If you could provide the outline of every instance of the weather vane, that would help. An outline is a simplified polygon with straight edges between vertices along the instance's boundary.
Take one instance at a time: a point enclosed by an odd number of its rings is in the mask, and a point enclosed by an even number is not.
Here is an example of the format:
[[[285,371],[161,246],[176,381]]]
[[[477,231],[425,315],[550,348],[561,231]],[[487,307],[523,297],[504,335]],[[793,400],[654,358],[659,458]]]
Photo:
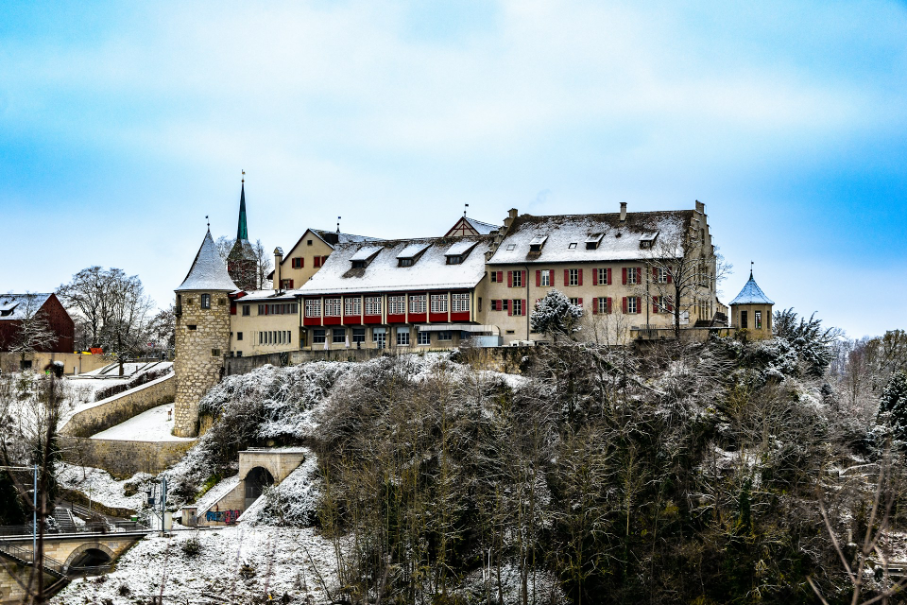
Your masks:
[[[241,168],[242,176],[241,182],[243,182],[244,184],[245,178],[245,170]]]
[[[208,228],[210,229],[210,225],[209,216],[207,215],[205,216],[206,220],[206,223]]]
[[[340,224],[341,216],[338,216],[337,227],[337,233],[340,233]]]
[[[467,216],[468,209],[469,205],[468,203],[465,203],[464,216],[465,219]]]

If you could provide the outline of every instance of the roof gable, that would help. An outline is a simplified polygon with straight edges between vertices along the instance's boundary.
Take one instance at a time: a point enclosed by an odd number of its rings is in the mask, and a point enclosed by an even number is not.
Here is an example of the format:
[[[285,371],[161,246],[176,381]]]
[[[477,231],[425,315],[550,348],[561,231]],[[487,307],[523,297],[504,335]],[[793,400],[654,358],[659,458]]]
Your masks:
[[[33,314],[44,306],[51,297],[55,297],[53,293],[35,293],[17,294],[9,293],[0,295],[0,320],[12,321],[25,319],[29,313]]]
[[[741,291],[730,303],[730,305],[763,304],[774,305],[774,302],[767,297],[755,281],[751,272],[750,278]]]
[[[238,289],[230,277],[225,263],[221,258],[209,230],[206,234],[201,246],[186,277],[183,282],[175,291],[201,290],[224,291],[232,292]]]

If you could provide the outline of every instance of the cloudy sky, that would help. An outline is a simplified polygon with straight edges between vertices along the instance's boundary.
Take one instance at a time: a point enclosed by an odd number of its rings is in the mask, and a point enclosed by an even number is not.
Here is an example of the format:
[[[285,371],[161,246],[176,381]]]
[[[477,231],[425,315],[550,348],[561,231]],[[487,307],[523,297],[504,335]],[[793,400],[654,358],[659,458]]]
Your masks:
[[[344,231],[386,237],[441,235],[470,203],[470,215],[498,223],[511,207],[536,214],[614,212],[626,200],[631,211],[693,208],[695,199],[705,202],[715,240],[735,271],[722,286],[726,302],[743,286],[752,260],[758,282],[778,306],[818,316],[858,337],[906,327],[906,10],[904,2],[652,3],[626,2],[366,2],[60,3],[7,3],[0,24],[0,238],[0,291],[49,291],[88,265],[114,266],[139,275],[158,305],[166,305],[187,271],[204,234],[207,214],[214,234],[235,234],[241,170],[246,169],[250,236],[270,248],[291,246],[307,226],[333,228],[339,214]]]

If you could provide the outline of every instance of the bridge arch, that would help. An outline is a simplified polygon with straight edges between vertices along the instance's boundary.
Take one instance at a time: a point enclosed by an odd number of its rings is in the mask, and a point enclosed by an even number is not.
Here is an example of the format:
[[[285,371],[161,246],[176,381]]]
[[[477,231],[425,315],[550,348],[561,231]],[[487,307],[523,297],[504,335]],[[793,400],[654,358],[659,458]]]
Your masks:
[[[98,542],[88,542],[74,548],[64,563],[65,570],[69,571],[72,568],[101,566],[113,563],[117,556],[110,548],[103,544]]]

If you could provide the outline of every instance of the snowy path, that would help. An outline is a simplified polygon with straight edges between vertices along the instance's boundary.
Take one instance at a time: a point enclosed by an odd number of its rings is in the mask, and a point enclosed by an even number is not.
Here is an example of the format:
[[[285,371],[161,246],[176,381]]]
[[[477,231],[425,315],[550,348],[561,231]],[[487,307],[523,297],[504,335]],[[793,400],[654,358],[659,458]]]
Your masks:
[[[150,409],[117,425],[92,436],[92,439],[143,441],[191,441],[196,438],[182,438],[171,435],[174,423],[172,415],[168,416],[168,411],[172,411],[174,405],[170,403]]]
[[[154,478],[150,474],[139,473],[129,479],[118,481],[112,478],[108,472],[96,468],[79,466],[61,462],[58,466],[57,480],[61,486],[79,491],[94,501],[110,507],[123,508],[137,510],[141,508],[145,499],[144,485],[151,482]],[[128,482],[141,487],[131,496],[125,496],[125,486]]]
[[[103,577],[74,581],[51,601],[57,604],[91,603],[120,604],[151,603],[151,598],[160,594],[164,579],[163,604],[183,603],[263,603],[262,597],[268,593],[277,601],[287,593],[286,603],[325,603],[329,601],[322,587],[320,576],[330,588],[338,584],[332,543],[318,535],[314,529],[294,529],[240,524],[213,532],[182,532],[172,538],[150,537],[142,540],[120,558],[115,571]],[[184,552],[181,545],[195,537],[202,547],[197,555],[191,556]]]

